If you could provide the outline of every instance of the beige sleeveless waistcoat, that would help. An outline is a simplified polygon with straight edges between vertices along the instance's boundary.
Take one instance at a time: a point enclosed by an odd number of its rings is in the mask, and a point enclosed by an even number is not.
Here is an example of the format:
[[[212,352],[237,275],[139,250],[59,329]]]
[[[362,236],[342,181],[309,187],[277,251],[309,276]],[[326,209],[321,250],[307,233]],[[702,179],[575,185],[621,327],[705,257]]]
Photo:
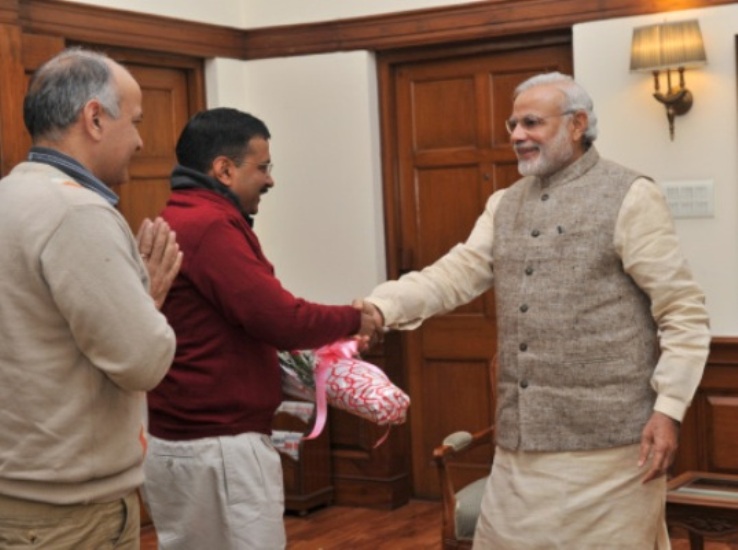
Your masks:
[[[652,412],[655,394],[649,383],[658,358],[657,328],[649,310],[650,301],[625,272],[613,244],[615,226],[622,201],[638,174],[600,157],[592,147],[582,158],[547,180],[533,177],[522,178],[505,193],[495,214],[493,251],[499,343],[498,401],[496,409],[497,443],[504,448],[537,451],[591,450],[639,442],[641,430]]]

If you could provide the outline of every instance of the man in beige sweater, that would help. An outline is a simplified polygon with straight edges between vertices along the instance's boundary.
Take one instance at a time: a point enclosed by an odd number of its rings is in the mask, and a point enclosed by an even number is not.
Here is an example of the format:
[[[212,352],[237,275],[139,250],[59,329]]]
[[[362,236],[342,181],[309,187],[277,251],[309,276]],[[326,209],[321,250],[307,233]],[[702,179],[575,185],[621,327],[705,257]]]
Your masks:
[[[141,89],[126,69],[104,56],[73,48],[48,61],[33,77],[24,104],[24,120],[34,142],[28,158],[0,181],[0,338],[0,548],[139,548],[139,512],[136,489],[142,482],[145,444],[143,429],[144,392],[156,386],[170,366],[175,344],[174,333],[158,310],[182,261],[172,234],[162,220],[144,223],[138,242],[114,206],[118,199],[108,186],[125,182],[130,158],[142,144],[136,125],[141,119]]]
[[[596,119],[588,94],[568,76],[555,73],[536,76],[517,87],[512,116],[507,122],[522,179],[491,197],[467,241],[457,246],[431,266],[377,287],[368,300],[377,306],[377,322],[392,328],[412,329],[430,316],[451,310],[495,286],[499,365],[496,410],[496,453],[475,535],[474,549],[517,550],[584,549],[660,550],[670,547],[664,521],[665,475],[677,449],[678,427],[701,379],[710,340],[704,297],[692,276],[680,249],[666,202],[656,184],[634,171],[601,158],[593,145],[597,134]]]

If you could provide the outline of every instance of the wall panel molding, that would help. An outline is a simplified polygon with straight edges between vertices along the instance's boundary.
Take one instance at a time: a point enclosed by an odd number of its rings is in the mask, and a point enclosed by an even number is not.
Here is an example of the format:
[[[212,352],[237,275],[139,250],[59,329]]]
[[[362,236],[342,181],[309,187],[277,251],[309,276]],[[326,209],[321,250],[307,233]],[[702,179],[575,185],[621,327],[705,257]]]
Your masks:
[[[14,3],[17,11],[16,23],[27,33],[63,36],[66,40],[95,44],[101,44],[206,58],[210,57],[243,58],[245,49],[245,32],[238,29],[171,18],[53,0],[0,0],[0,22],[11,15]]]
[[[361,49],[378,51],[461,42],[479,41],[493,38],[568,29],[574,24],[597,20],[734,3],[734,0],[654,0],[647,2],[636,0],[487,0],[487,1],[437,8],[309,24],[265,28],[246,31],[246,43],[245,58],[251,59],[312,54]]]

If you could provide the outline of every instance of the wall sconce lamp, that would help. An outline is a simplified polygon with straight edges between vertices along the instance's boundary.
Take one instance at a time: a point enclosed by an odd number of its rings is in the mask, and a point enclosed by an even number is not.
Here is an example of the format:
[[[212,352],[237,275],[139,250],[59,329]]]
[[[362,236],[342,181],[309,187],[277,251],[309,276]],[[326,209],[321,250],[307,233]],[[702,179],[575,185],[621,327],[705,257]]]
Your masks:
[[[682,115],[690,110],[693,100],[692,93],[685,87],[684,72],[685,68],[706,64],[706,57],[698,20],[683,21],[650,25],[634,28],[632,41],[630,71],[651,71],[654,78],[654,98],[665,105],[669,124],[670,138],[674,140],[674,119],[676,115]],[[667,85],[665,93],[660,92],[660,75],[661,71],[666,71]],[[672,86],[672,69],[678,70],[679,82],[678,86]]]

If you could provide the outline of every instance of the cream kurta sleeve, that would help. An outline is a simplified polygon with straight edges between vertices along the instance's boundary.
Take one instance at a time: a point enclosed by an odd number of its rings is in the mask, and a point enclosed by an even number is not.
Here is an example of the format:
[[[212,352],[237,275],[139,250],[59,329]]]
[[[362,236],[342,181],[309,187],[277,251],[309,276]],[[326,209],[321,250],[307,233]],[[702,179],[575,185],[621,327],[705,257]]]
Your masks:
[[[654,409],[675,419],[681,421],[700,382],[709,350],[710,336],[708,315],[704,303],[704,294],[694,280],[686,261],[681,252],[669,209],[661,190],[650,180],[640,178],[634,182],[621,207],[615,229],[614,244],[626,271],[651,300],[651,312],[659,328],[661,354],[651,381],[657,397]]]
[[[384,283],[375,288],[367,300],[377,306],[383,313],[386,327],[397,329],[413,329],[418,327],[424,320],[437,314],[447,312],[474,299],[492,286],[493,280],[492,251],[494,213],[504,192],[503,190],[494,193],[488,200],[484,212],[477,220],[471,233],[466,242],[455,246],[446,254],[431,265],[422,270],[409,273],[397,280]]]

